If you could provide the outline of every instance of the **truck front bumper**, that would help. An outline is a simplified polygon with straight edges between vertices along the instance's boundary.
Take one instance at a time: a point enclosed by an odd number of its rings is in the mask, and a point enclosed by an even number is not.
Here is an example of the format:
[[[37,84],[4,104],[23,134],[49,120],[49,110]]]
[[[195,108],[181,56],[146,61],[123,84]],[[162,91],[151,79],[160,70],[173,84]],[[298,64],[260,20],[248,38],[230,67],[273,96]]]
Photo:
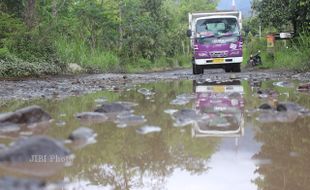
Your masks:
[[[243,61],[243,57],[229,57],[225,58],[218,58],[202,59],[195,59],[195,64],[198,65],[213,65],[222,64],[220,65],[225,64],[233,64],[242,63]]]

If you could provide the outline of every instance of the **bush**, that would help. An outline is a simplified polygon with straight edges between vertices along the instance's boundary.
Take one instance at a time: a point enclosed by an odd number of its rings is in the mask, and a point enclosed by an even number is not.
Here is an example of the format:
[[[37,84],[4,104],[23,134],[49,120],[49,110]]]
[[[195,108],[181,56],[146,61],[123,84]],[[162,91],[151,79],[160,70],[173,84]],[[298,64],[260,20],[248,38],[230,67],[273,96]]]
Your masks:
[[[0,59],[4,59],[12,57],[11,56],[11,55],[8,49],[6,48],[0,48]]]
[[[243,48],[243,65],[246,65],[249,59],[251,54],[254,54],[258,52],[259,51],[261,51],[261,56],[263,63],[264,66],[267,66],[265,65],[273,62],[272,56],[271,58],[267,51],[267,44],[266,39],[262,38],[262,39],[255,37],[253,37],[249,39],[249,40]]]
[[[309,70],[310,68],[310,54],[302,51],[297,51],[293,49],[283,49],[282,51],[276,52],[275,57],[275,61],[273,67],[276,68],[291,69],[301,71]]]
[[[275,55],[275,59],[274,66],[272,67],[281,68],[286,68],[295,70],[300,71],[306,71],[310,70],[310,33],[303,33],[296,37],[292,40],[291,41],[289,46],[283,46],[280,45],[276,51]]]
[[[120,61],[117,55],[111,52],[98,49],[93,49],[89,47],[82,41],[71,41],[64,38],[60,38],[55,41],[55,45],[57,50],[57,54],[60,58],[62,60],[67,63],[76,63],[80,65],[85,68],[88,72],[111,71],[118,71],[120,67]]]
[[[274,58],[270,56],[266,50],[266,41],[264,40],[254,39],[246,44],[244,51],[244,63],[248,60],[250,54],[258,50],[261,50],[261,54],[264,68],[272,68],[291,69],[299,71],[306,71],[310,70],[310,33],[304,33],[290,41],[285,42],[283,41],[276,41]]]
[[[62,69],[58,66],[57,65],[45,62],[29,62],[18,59],[0,59],[0,77],[8,78],[9,77],[27,77],[49,75],[54,75],[58,74],[62,72]]]

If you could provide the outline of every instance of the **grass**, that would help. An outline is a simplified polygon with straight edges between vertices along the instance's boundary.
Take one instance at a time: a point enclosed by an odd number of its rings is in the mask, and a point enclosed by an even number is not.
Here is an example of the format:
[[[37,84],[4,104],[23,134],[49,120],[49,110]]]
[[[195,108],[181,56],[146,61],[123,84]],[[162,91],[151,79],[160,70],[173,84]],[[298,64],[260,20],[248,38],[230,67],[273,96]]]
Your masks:
[[[131,73],[142,72],[159,71],[166,70],[174,68],[188,68],[191,66],[190,61],[190,56],[184,55],[178,55],[173,58],[161,57],[157,59],[153,62],[147,59],[141,58],[140,58],[136,60],[126,60],[127,64],[124,65],[126,72]]]
[[[80,41],[70,41],[63,38],[58,38],[55,43],[57,51],[57,53],[61,60],[62,60],[67,63],[76,63],[87,69],[98,69],[101,71],[112,71],[117,70],[120,66],[120,61],[117,55],[113,53],[108,51],[104,51],[97,49],[92,49],[87,46],[84,42]]]
[[[59,38],[55,44],[58,51],[58,55],[64,62],[69,63],[76,63],[78,64],[90,72],[96,70],[99,72],[124,72],[129,73],[151,71],[165,70],[171,68],[175,68],[186,67],[190,66],[190,56],[186,55],[179,55],[174,58],[168,58],[163,56],[153,61],[147,59],[141,58],[121,58],[115,53],[109,51],[96,49],[91,49],[83,42],[76,42],[78,41],[71,42],[63,38]]]
[[[244,61],[243,65],[245,66],[250,54],[259,50],[261,50],[261,54],[263,65],[259,68],[280,69],[287,69],[299,71],[310,71],[310,34],[304,33],[292,40],[286,42],[282,40],[277,40],[274,50],[274,57],[272,54],[268,53],[266,45],[266,40],[264,39],[261,40],[256,38],[247,43],[244,49]]]

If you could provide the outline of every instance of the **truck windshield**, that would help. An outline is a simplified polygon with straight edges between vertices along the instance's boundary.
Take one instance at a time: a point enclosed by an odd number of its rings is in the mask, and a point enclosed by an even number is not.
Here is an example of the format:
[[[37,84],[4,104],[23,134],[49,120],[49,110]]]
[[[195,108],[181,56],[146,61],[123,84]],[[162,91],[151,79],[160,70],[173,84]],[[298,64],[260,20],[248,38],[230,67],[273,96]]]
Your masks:
[[[198,20],[196,24],[196,28],[197,40],[201,43],[229,43],[237,41],[240,34],[237,19],[233,18],[214,18],[210,19],[202,19]],[[210,38],[208,39],[205,38]]]

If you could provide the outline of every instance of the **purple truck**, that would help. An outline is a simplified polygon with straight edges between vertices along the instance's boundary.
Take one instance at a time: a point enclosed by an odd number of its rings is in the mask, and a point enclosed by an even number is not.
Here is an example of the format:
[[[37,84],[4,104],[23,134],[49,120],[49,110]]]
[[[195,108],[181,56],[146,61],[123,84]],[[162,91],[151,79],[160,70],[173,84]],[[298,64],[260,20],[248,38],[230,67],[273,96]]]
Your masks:
[[[243,87],[240,81],[222,82],[223,83],[211,82],[197,83],[195,80],[193,83],[193,89],[196,95],[196,99],[193,107],[198,113],[203,115],[203,119],[200,120],[194,123],[192,127],[192,137],[238,137],[243,136],[244,130],[244,119],[243,115],[244,109],[244,99],[243,95],[244,91]]]
[[[243,60],[242,46],[243,44],[241,35],[242,21],[241,23],[242,14],[238,11],[219,11],[217,12],[189,13],[189,29],[187,34],[190,39],[193,54],[192,61],[193,74],[203,74],[204,69],[215,68],[223,68],[227,72],[240,72],[240,65]]]

